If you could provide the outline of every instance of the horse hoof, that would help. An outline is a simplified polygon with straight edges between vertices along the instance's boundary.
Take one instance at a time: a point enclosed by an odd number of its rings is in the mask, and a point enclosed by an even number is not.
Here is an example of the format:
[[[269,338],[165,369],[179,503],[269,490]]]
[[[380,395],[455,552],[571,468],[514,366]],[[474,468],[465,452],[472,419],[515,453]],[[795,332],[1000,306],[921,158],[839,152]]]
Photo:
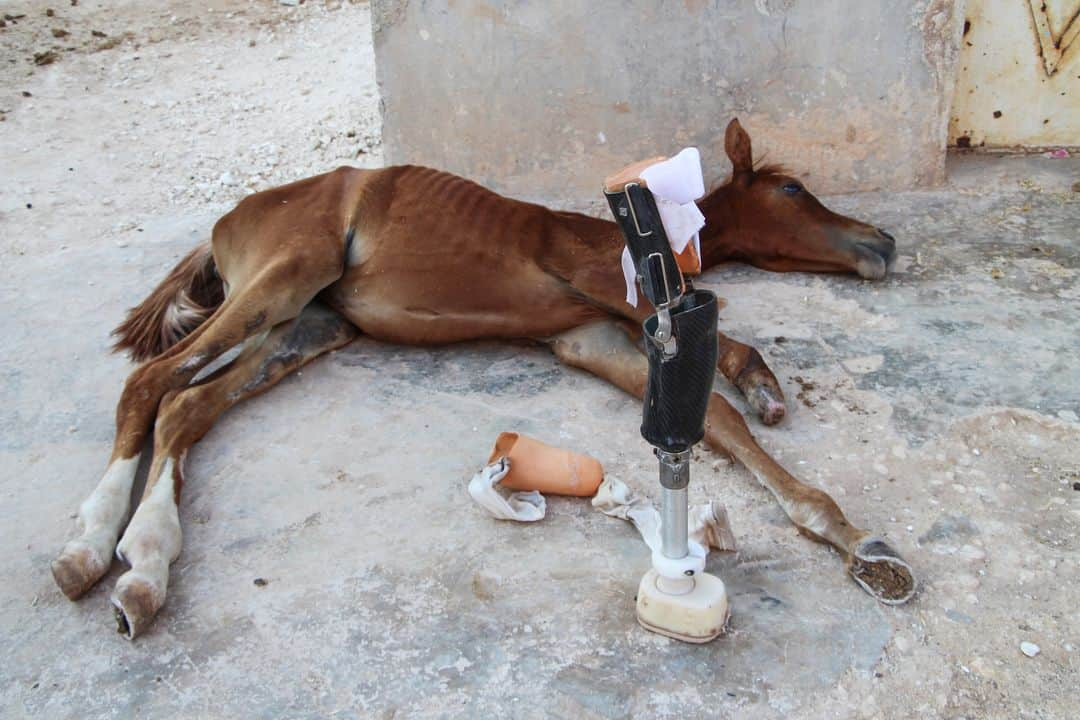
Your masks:
[[[915,593],[916,583],[913,571],[909,564],[881,538],[869,537],[859,542],[853,550],[848,569],[853,579],[866,591],[885,604],[898,605],[907,602]]]
[[[771,426],[780,422],[786,416],[786,406],[781,391],[764,383],[757,386],[747,397],[749,403],[765,425]]]
[[[129,571],[120,578],[111,598],[118,632],[131,640],[142,633],[150,624],[165,600],[165,589],[135,571]]]
[[[67,544],[60,554],[51,564],[51,569],[54,580],[66,597],[74,601],[90,589],[109,569],[111,558],[103,558],[89,546],[73,540]]]

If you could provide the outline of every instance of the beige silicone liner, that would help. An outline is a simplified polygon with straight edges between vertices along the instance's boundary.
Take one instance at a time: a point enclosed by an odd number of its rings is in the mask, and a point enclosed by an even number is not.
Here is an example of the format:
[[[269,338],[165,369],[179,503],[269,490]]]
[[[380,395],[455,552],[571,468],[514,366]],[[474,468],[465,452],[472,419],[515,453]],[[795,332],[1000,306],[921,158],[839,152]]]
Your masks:
[[[512,490],[533,491],[549,494],[584,497],[594,496],[603,478],[603,469],[599,461],[589,456],[550,446],[532,438],[511,432],[503,432],[498,437],[488,463],[493,462],[504,456],[510,460],[510,470],[499,484]]]

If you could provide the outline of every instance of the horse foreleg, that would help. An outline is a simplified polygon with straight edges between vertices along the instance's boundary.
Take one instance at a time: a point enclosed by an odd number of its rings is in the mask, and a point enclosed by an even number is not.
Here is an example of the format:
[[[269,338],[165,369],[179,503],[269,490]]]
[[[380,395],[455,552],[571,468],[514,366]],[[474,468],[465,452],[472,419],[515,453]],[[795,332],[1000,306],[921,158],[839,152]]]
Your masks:
[[[748,403],[759,416],[764,424],[773,425],[781,421],[787,413],[783,393],[777,380],[757,350],[718,332],[719,353],[718,368],[725,377],[742,392]]]
[[[112,597],[119,632],[133,639],[147,626],[165,601],[170,564],[179,556],[182,538],[177,505],[183,480],[182,462],[187,452],[228,408],[271,387],[285,376],[321,354],[346,344],[357,336],[357,330],[341,316],[317,303],[311,303],[296,319],[278,325],[260,342],[251,342],[235,361],[200,384],[169,393],[162,401],[154,436],[154,461],[142,501],[117,547],[117,555],[132,567],[118,581]]]
[[[742,417],[721,395],[714,393],[710,399],[706,420],[706,442],[714,448],[731,454],[752,472],[757,479],[773,494],[789,517],[802,532],[813,539],[831,544],[844,556],[849,572],[859,585],[884,603],[903,603],[912,596],[915,586],[914,576],[909,565],[882,540],[851,524],[832,498],[821,490],[802,483],[771,458],[755,441]],[[648,371],[648,361],[619,324],[611,321],[601,321],[563,333],[548,342],[558,358],[567,364],[586,370],[641,398],[644,394]]]
[[[915,581],[912,569],[884,540],[850,523],[834,500],[825,492],[801,482],[788,472],[757,444],[743,418],[727,400],[715,393],[710,400],[706,422],[706,440],[711,446],[723,448],[743,464],[772,493],[786,513],[804,535],[835,547],[845,559],[848,571],[854,580],[868,592],[883,602],[893,604],[905,603],[914,593]]]

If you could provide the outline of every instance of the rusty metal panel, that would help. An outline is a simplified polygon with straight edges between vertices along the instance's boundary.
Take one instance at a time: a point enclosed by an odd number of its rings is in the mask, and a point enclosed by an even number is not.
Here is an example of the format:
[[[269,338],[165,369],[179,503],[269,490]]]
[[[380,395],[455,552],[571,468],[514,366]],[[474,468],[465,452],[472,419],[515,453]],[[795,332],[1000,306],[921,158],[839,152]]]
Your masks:
[[[1080,0],[968,0],[967,4],[956,95],[950,117],[949,144],[976,147],[1009,147],[1080,146]]]

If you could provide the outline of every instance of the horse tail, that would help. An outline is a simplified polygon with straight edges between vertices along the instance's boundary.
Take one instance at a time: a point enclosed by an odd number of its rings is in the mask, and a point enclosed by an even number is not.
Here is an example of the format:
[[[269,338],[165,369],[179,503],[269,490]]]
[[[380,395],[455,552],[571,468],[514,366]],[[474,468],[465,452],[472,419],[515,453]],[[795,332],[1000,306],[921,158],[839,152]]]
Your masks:
[[[205,322],[224,301],[224,284],[217,273],[210,242],[206,241],[196,247],[183,258],[143,302],[128,311],[127,317],[111,334],[117,338],[112,348],[116,352],[127,351],[133,361],[140,362],[156,357],[181,340]]]

